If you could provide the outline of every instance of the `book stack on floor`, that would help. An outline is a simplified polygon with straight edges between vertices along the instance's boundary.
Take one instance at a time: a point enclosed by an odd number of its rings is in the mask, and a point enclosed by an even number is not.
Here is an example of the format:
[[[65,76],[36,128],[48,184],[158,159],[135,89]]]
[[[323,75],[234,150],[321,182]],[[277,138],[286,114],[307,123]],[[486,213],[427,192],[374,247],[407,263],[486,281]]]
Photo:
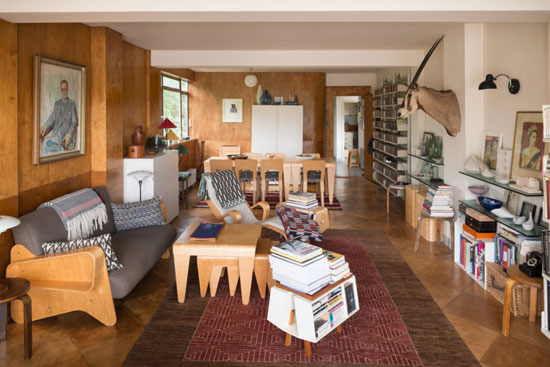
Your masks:
[[[435,217],[454,217],[454,212],[452,206],[452,201],[451,197],[452,193],[452,187],[444,183],[431,183],[430,186],[429,191],[425,199],[423,206],[423,210],[428,216]]]
[[[269,259],[272,270],[273,279],[285,286],[301,293],[312,294],[329,284],[331,280],[331,275],[328,261],[321,248],[298,240],[291,240],[276,245],[271,248],[271,253]]]
[[[337,282],[337,281],[350,275],[350,270],[348,262],[345,259],[344,255],[329,251],[324,251],[328,261],[330,270],[331,283]]]
[[[290,195],[286,203],[286,206],[297,209],[310,209],[314,208],[318,206],[318,202],[317,200],[316,193],[304,192],[296,192],[288,194]]]

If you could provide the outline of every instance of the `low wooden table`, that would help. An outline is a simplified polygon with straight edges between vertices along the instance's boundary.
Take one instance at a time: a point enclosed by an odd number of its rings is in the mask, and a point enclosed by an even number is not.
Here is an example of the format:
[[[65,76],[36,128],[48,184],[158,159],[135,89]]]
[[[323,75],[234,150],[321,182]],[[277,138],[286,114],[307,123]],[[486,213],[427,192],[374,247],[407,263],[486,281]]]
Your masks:
[[[542,277],[536,277],[530,278],[520,270],[518,264],[514,264],[508,268],[508,278],[506,281],[504,294],[503,309],[502,334],[507,337],[509,333],[512,293],[513,285],[517,282],[529,286],[529,322],[535,322],[537,309],[537,298],[538,290],[542,289],[543,283]]]
[[[246,305],[249,303],[250,293],[255,256],[256,246],[261,236],[262,226],[259,224],[225,224],[215,243],[203,242],[190,242],[189,237],[201,223],[193,223],[176,241],[173,245],[174,263],[175,268],[178,302],[182,304],[185,300],[189,263],[191,256],[206,257],[212,258],[217,256],[221,259],[226,258],[238,258],[239,270],[239,275],[241,287],[242,302]],[[201,274],[201,269],[199,269],[199,280],[201,291],[201,296],[205,297],[210,277],[210,273]]]
[[[30,281],[19,278],[9,278],[5,279],[0,279],[0,342],[5,341],[7,337],[6,329],[7,325],[7,304],[12,301],[17,300],[21,300],[24,305],[24,355],[25,359],[30,359],[32,355],[32,307],[31,300],[27,293],[30,289]]]

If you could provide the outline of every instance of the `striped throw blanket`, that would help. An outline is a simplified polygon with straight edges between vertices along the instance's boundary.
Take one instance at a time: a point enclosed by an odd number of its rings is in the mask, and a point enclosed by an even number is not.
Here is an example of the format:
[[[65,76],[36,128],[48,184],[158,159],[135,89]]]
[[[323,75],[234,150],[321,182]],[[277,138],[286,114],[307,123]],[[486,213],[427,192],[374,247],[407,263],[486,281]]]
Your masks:
[[[198,191],[198,197],[202,199],[208,200],[210,196],[216,195],[215,196],[225,210],[226,209],[234,207],[245,202],[245,195],[240,186],[235,173],[233,170],[224,170],[211,173],[205,173],[202,175]],[[213,193],[208,193],[206,179],[210,178],[213,187],[215,192]]]
[[[86,188],[63,196],[42,204],[38,209],[45,207],[51,207],[56,211],[64,225],[68,233],[68,240],[73,240],[87,238],[97,229],[102,229],[108,219],[107,214],[106,207],[99,195],[92,189]]]

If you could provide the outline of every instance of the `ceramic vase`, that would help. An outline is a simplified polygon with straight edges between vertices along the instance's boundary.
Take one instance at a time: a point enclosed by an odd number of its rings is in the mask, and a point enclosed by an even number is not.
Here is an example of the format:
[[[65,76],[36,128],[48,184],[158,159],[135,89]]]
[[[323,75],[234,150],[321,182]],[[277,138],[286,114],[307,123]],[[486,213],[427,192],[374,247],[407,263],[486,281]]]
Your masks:
[[[263,86],[259,85],[258,86],[256,97],[256,104],[260,105],[261,103],[261,99],[263,91],[262,92],[262,87]]]
[[[534,228],[534,223],[532,213],[533,212],[529,213],[529,217],[528,221],[527,221],[522,224],[522,227],[526,230],[530,231],[531,230]]]
[[[132,139],[133,145],[145,145],[146,135],[141,125],[136,127],[134,132],[132,135]]]
[[[267,88],[263,93],[260,100],[262,105],[270,105],[272,102],[272,98],[270,94],[269,95]]]

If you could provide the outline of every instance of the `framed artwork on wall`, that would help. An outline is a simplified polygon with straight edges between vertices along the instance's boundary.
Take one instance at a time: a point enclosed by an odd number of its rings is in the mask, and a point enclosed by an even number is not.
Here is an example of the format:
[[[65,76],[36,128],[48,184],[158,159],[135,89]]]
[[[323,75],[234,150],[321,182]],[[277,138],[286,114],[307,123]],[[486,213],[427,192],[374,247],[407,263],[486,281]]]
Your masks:
[[[487,165],[489,169],[496,170],[497,166],[497,159],[498,151],[502,146],[502,132],[490,131],[485,131],[484,133],[483,140],[481,157],[483,162]]]
[[[517,112],[516,119],[514,142],[512,160],[511,174],[512,178],[519,177],[531,177],[540,178],[541,174],[542,160],[543,156],[550,151],[550,143],[543,143],[543,127],[542,112]]]
[[[85,141],[86,67],[56,60],[46,58],[36,55],[34,59],[33,104],[33,166],[49,162],[85,155]]]
[[[223,99],[222,106],[222,123],[243,123],[242,99]]]

